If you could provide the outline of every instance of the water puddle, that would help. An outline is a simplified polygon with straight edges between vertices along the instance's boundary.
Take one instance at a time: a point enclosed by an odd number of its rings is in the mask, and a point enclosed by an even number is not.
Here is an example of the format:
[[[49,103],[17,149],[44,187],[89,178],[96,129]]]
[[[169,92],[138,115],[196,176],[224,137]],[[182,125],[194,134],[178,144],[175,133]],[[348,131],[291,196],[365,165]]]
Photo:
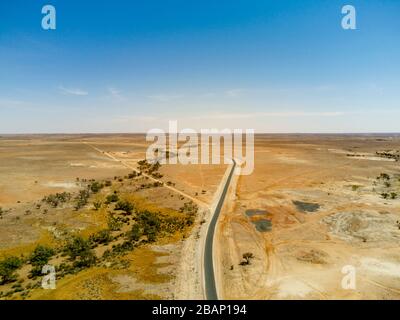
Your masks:
[[[260,232],[270,232],[272,229],[272,224],[271,220],[265,219],[259,219],[261,220],[252,221],[252,223],[256,226],[256,230]]]
[[[259,215],[263,215],[267,214],[267,211],[265,210],[253,209],[249,209],[245,211],[245,214],[249,217],[257,216]]]
[[[299,211],[306,212],[316,212],[320,207],[321,206],[317,203],[311,203],[299,201],[292,201],[292,202],[296,207]]]

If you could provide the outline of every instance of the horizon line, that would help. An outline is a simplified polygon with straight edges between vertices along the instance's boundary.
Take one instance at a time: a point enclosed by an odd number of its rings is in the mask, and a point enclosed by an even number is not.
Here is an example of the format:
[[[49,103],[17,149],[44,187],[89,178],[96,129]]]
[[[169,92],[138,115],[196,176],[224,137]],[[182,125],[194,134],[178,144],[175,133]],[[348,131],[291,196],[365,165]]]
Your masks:
[[[255,132],[254,135],[400,135],[400,131],[398,132]],[[25,132],[23,133],[0,133],[0,137],[2,136],[35,135],[119,135],[123,134],[134,135],[146,135],[148,132],[79,132],[75,133],[61,132],[51,132],[35,133]],[[179,132],[175,133],[165,132],[165,134],[179,134]],[[196,133],[201,135],[201,132]],[[245,131],[242,133],[245,134]]]

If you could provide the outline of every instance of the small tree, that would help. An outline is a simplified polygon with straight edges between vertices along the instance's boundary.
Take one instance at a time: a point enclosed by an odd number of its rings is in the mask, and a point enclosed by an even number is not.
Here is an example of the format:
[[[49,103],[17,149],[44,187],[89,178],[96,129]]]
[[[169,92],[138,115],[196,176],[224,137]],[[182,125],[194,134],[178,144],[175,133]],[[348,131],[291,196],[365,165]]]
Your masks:
[[[120,201],[116,204],[115,209],[115,210],[119,210],[124,211],[124,212],[126,215],[131,214],[134,208],[133,204],[127,201]]]
[[[243,261],[239,264],[242,265],[249,265],[251,261],[254,257],[253,253],[249,252],[242,254]]]
[[[16,257],[8,257],[6,258],[0,262],[0,274],[1,282],[0,284],[6,284],[6,283],[15,281],[16,279],[14,272],[22,266],[22,262],[20,258]]]
[[[138,221],[139,225],[143,230],[143,234],[146,235],[149,242],[154,242],[156,239],[158,233],[161,229],[161,222],[159,218],[155,213],[149,211],[145,211],[138,214]]]
[[[30,262],[32,266],[32,269],[30,273],[30,277],[34,277],[39,276],[42,274],[42,270],[43,266],[47,264],[49,260],[55,253],[55,251],[51,248],[45,246],[39,245],[38,245],[33,252],[30,257]]]
[[[69,255],[71,260],[74,261],[74,266],[79,267],[88,267],[95,263],[96,258],[90,246],[90,242],[79,236],[75,236],[68,242],[65,248],[65,252]]]
[[[37,266],[41,267],[47,264],[49,260],[55,253],[55,251],[51,248],[42,245],[38,245],[32,253],[30,257],[30,262],[33,266]]]

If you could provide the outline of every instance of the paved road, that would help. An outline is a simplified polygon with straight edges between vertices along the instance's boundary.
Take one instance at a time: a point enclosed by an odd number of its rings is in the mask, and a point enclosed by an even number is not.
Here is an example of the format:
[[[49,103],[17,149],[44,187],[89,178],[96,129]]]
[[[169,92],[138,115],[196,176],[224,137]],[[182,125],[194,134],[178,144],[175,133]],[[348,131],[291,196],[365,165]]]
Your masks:
[[[223,206],[226,195],[234,172],[236,163],[233,159],[233,164],[222,193],[214,212],[212,216],[212,219],[209,225],[206,237],[205,249],[204,254],[204,265],[205,285],[205,289],[206,299],[211,300],[217,300],[218,298],[216,287],[214,271],[213,262],[213,240],[215,231],[215,227],[221,210]]]

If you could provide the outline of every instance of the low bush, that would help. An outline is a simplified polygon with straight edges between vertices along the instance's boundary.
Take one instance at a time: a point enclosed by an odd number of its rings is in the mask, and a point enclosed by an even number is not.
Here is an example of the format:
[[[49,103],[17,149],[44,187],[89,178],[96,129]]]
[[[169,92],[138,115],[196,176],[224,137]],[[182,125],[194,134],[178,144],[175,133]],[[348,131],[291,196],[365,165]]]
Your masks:
[[[22,265],[23,263],[21,259],[17,257],[12,256],[6,258],[1,261],[0,262],[0,284],[3,284],[15,281],[16,279],[15,271],[19,269]]]

